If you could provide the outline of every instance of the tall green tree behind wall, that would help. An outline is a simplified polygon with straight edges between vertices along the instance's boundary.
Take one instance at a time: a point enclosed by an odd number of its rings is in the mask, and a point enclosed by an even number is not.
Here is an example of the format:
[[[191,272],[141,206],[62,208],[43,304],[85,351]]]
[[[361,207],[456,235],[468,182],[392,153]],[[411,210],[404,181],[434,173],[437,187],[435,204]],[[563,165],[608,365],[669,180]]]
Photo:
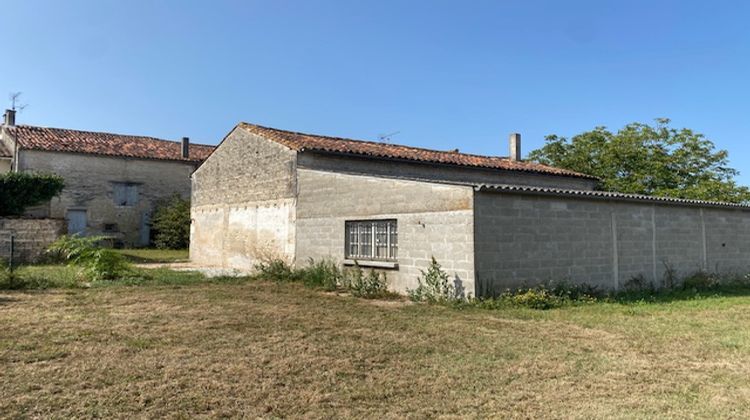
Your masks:
[[[164,249],[186,249],[189,247],[191,219],[190,216],[190,201],[182,198],[179,194],[175,194],[169,199],[158,204],[154,214],[152,226],[154,233],[154,244],[157,248]]]
[[[552,135],[547,136],[545,146],[528,154],[530,160],[595,176],[601,179],[600,188],[607,191],[740,203],[750,201],[750,189],[737,184],[734,178],[739,172],[730,167],[727,150],[716,150],[714,143],[702,135],[686,128],[678,129],[670,127],[668,119],[657,119],[653,125],[638,123],[629,124],[614,133],[602,126],[569,138]]]

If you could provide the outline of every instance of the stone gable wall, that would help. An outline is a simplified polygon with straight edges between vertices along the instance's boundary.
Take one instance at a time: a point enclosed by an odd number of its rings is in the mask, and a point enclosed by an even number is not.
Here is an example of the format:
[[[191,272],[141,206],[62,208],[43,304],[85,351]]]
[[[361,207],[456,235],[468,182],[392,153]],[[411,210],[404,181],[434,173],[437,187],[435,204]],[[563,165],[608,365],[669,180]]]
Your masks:
[[[191,229],[190,257],[193,262],[204,265],[250,271],[259,261],[278,258],[294,262],[296,199],[296,153],[287,148],[241,129],[236,129],[225,138],[221,146],[192,174]]]

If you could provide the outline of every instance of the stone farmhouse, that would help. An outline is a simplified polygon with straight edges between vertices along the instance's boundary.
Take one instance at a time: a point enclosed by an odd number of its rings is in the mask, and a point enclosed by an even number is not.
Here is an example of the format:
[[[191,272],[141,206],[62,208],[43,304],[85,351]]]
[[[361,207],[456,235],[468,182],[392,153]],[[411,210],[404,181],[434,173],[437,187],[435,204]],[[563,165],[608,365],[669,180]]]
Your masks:
[[[357,264],[386,272],[391,289],[402,292],[417,285],[417,278],[433,256],[467,294],[484,295],[515,287],[550,281],[584,282],[605,289],[621,289],[630,279],[641,279],[661,286],[666,272],[684,274],[701,269],[750,272],[750,207],[742,205],[644,196],[596,191],[597,180],[591,176],[520,160],[520,135],[510,135],[510,157],[485,156],[299,133],[240,122],[192,175],[191,260],[198,264],[250,271],[257,262],[279,257],[300,266],[311,259],[330,258],[344,265]]]
[[[214,150],[213,146],[190,144],[187,137],[178,142],[146,137],[15,124],[15,111],[7,110],[0,131],[0,173],[10,171],[25,171],[55,173],[65,178],[65,188],[61,194],[46,204],[30,211],[31,216],[66,219],[68,233],[104,234],[115,239],[115,243],[127,246],[148,246],[150,234],[150,217],[156,203],[177,193],[186,198],[190,196],[190,174]]]

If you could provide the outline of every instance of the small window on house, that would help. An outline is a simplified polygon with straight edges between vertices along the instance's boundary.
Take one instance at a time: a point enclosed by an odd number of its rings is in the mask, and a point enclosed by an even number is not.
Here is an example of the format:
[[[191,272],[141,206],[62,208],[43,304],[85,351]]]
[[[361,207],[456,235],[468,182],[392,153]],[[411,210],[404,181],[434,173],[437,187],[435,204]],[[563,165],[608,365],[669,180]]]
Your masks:
[[[346,244],[345,255],[347,259],[362,260],[393,261],[397,260],[398,238],[397,224],[396,220],[372,220],[368,221],[346,221],[345,226]]]
[[[130,183],[126,183],[115,182],[113,185],[113,198],[115,206],[136,206],[138,199],[138,184]]]

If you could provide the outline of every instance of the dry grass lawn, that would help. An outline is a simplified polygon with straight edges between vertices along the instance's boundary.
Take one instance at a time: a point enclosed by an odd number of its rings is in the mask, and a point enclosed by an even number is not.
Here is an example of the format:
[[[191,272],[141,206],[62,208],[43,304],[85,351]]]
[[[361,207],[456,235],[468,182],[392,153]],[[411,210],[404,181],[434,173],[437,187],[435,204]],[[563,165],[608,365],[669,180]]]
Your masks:
[[[750,413],[750,297],[722,297],[654,304],[597,304],[546,311],[515,309],[493,311],[367,301],[310,290],[298,285],[248,282],[160,286],[111,287],[41,292],[0,292],[0,411],[3,417],[204,417],[229,416],[268,417],[558,417],[748,417]]]

